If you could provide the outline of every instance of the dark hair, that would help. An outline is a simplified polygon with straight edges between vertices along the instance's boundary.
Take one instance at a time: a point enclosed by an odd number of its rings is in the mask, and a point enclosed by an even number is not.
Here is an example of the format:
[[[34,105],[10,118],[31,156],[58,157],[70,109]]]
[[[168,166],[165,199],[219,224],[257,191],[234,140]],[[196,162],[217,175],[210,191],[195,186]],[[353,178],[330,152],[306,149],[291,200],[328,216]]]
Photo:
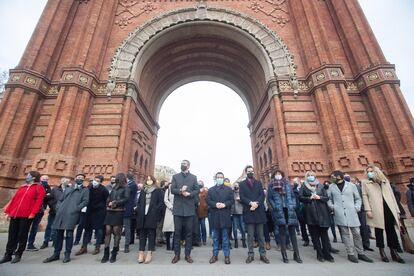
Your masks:
[[[414,176],[412,179],[411,177],[409,181],[411,182],[409,183],[414,183]]]
[[[33,178],[33,180],[36,184],[36,182],[40,182],[41,175],[40,174],[38,171],[30,171],[29,173]]]
[[[228,178],[224,178],[224,182],[227,182],[225,181],[230,182],[230,179]]]
[[[104,177],[101,175],[96,176],[94,177],[99,179],[101,183],[104,181]]]
[[[112,178],[116,178],[115,174],[114,176],[113,174],[111,177],[110,175],[110,180]]]
[[[339,170],[334,170],[336,171],[332,171],[331,175],[333,175],[335,177],[339,176],[343,179],[344,178],[344,174],[343,172]]]
[[[185,159],[181,161],[183,162],[187,162],[187,163],[190,167],[190,161]]]
[[[217,172],[215,175],[216,178],[217,176],[218,175],[222,175],[224,179],[224,174],[221,172]]]
[[[330,182],[327,180],[323,182],[323,186],[324,185],[328,184],[329,186]]]
[[[86,178],[86,175],[82,173],[79,173],[75,175],[75,179],[77,176],[84,176],[82,177]]]
[[[120,186],[121,187],[125,187],[127,183],[126,177],[124,173],[118,173],[115,178],[115,181],[116,185]]]
[[[245,172],[246,173],[247,173],[247,169],[252,168],[253,170],[253,166],[249,165],[247,165],[244,170]]]
[[[153,182],[153,184],[156,184],[157,182],[156,178],[152,175],[148,175],[145,179],[144,181],[146,182],[148,177],[150,177]]]
[[[135,176],[132,172],[128,172],[126,176],[128,180],[134,180]]]
[[[279,169],[277,169],[273,171],[271,175],[271,178],[274,178],[277,172],[278,174],[278,172],[282,175],[283,179],[285,177],[285,173],[281,170]]]

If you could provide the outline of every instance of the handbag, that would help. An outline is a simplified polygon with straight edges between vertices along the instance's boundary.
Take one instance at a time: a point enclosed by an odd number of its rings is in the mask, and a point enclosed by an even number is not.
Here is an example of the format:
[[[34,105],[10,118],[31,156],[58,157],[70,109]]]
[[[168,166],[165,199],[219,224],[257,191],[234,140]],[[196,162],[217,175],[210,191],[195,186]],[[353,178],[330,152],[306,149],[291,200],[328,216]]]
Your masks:
[[[414,254],[414,245],[410,238],[406,228],[404,225],[401,225],[400,230],[400,234],[402,242],[402,246],[404,251],[411,254]]]

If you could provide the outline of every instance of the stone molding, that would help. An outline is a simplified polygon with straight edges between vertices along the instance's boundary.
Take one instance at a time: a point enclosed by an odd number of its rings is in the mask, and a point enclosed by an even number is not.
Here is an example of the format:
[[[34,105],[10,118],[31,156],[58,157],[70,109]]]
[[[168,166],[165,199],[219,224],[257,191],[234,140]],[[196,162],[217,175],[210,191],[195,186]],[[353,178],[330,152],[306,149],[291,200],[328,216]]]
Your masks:
[[[148,21],[129,34],[117,50],[112,61],[110,68],[109,79],[116,81],[128,80],[130,79],[136,57],[145,44],[154,36],[160,32],[178,24],[188,22],[218,22],[225,23],[238,28],[247,33],[264,49],[270,60],[274,75],[279,79],[284,79],[290,81],[292,85],[292,89],[296,90],[295,84],[296,76],[296,66],[293,60],[293,56],[289,51],[287,47],[280,37],[266,26],[258,21],[236,11],[215,7],[208,7],[204,5],[200,5],[194,8],[185,8],[173,10],[159,15]]]

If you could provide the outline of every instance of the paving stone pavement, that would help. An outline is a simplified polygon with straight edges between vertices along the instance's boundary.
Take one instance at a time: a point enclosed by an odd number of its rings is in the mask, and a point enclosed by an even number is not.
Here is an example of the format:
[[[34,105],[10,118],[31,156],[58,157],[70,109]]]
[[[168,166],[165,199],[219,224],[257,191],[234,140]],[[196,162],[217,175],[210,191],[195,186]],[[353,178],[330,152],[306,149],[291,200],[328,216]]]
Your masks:
[[[377,252],[367,252],[368,256],[374,259],[374,264],[360,262],[356,264],[347,261],[344,245],[340,243],[332,243],[333,247],[339,249],[341,253],[334,255],[336,263],[321,263],[316,260],[316,254],[311,247],[299,247],[304,264],[298,264],[292,260],[287,265],[282,262],[280,252],[275,249],[274,244],[267,255],[271,263],[267,264],[260,263],[256,254],[256,260],[250,264],[244,264],[247,252],[244,248],[232,249],[231,254],[231,265],[225,265],[223,255],[219,254],[219,262],[212,265],[208,263],[211,253],[211,239],[207,246],[197,247],[191,252],[195,263],[189,264],[182,260],[174,265],[170,263],[173,256],[173,252],[168,252],[163,248],[157,247],[157,251],[153,255],[153,261],[149,264],[138,264],[136,260],[138,248],[137,244],[132,245],[128,254],[120,252],[116,263],[112,264],[108,263],[104,264],[99,263],[103,253],[96,256],[90,255],[93,247],[89,246],[89,254],[80,256],[73,256],[80,246],[74,246],[72,254],[72,261],[66,265],[59,261],[47,264],[42,263],[43,259],[50,256],[53,251],[52,247],[35,252],[25,252],[22,259],[21,263],[15,264],[8,263],[0,265],[0,276],[9,276],[56,275],[60,276],[75,275],[101,276],[106,275],[166,275],[170,276],[177,275],[185,276],[194,275],[212,275],[216,276],[227,275],[247,276],[272,275],[333,275],[337,276],[342,275],[374,276],[387,275],[414,275],[414,255],[405,253],[400,255],[405,259],[406,264],[391,263],[382,263]],[[4,253],[7,237],[7,233],[1,233],[0,238],[0,255]],[[43,233],[38,233],[37,246],[41,244]],[[288,250],[289,259],[292,259],[293,252]],[[411,228],[411,237],[414,237],[414,232]],[[371,241],[371,247],[375,247],[374,241]]]

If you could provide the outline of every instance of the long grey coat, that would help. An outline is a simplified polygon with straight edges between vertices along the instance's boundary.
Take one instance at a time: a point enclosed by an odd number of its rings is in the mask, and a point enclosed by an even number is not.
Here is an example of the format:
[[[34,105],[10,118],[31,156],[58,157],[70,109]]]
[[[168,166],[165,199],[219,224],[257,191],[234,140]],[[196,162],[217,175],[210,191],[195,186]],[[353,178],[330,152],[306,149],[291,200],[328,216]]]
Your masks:
[[[81,209],[87,206],[89,201],[89,188],[82,188],[72,187],[66,189],[61,199],[57,204],[57,210],[55,219],[52,228],[60,230],[73,230],[78,223]]]
[[[329,208],[334,211],[334,220],[336,225],[340,226],[355,227],[359,227],[360,223],[358,213],[361,209],[362,201],[357,188],[355,184],[345,181],[342,193],[336,184],[332,184],[329,186],[328,193],[329,198],[328,203]]]
[[[196,212],[196,205],[198,201],[199,187],[196,176],[190,173],[186,174],[182,173],[179,173],[174,175],[172,179],[171,190],[172,194],[174,194],[173,213],[174,216],[195,216]],[[187,186],[187,190],[191,195],[185,198],[181,193],[181,189],[184,185]]]

